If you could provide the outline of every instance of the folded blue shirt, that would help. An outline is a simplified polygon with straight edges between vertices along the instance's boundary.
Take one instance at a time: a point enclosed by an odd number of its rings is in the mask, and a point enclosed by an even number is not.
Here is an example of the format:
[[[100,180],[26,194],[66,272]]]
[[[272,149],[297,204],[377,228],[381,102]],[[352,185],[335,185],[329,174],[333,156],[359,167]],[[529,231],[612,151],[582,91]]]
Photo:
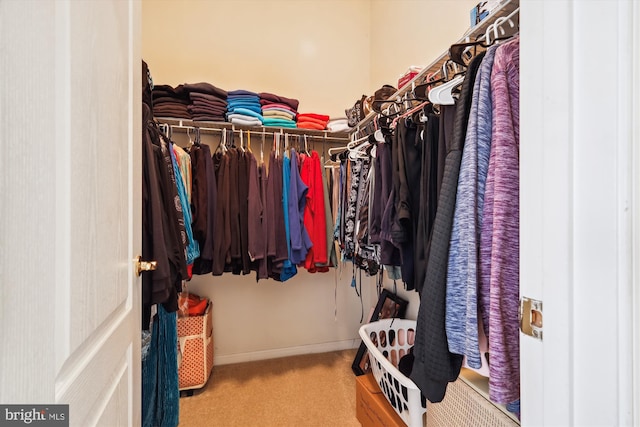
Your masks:
[[[239,108],[243,108],[254,112],[260,114],[262,114],[262,110],[258,107],[254,105],[248,104],[233,104],[235,105],[231,105],[227,106],[227,111],[229,112],[233,112]]]
[[[235,90],[233,91],[228,91],[227,94],[229,98],[229,96],[240,95],[250,95],[254,96],[259,97],[258,93],[246,90]]]
[[[232,96],[228,98],[227,97],[227,102],[232,101],[238,101],[238,100],[255,102],[259,104],[260,104],[260,100],[258,97],[246,95],[241,95],[237,96]]]
[[[237,118],[246,120],[250,120],[260,125],[262,124],[263,120],[262,116],[252,116],[247,114],[235,113],[231,113],[226,115],[228,121]]]
[[[277,118],[265,117],[264,116],[263,121],[264,126],[274,126],[279,127],[277,126],[286,127],[296,127],[295,122],[296,121],[284,119]]]
[[[255,117],[261,119],[259,120],[263,120],[263,116],[261,114],[246,108],[235,108],[232,110],[228,110],[228,113],[233,114],[240,114]]]

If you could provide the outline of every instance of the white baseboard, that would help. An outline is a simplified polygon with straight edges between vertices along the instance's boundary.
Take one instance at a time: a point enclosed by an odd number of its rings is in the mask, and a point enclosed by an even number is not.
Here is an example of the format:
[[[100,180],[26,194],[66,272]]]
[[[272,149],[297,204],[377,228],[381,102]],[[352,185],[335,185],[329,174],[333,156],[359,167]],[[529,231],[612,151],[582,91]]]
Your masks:
[[[214,356],[214,365],[221,365],[271,359],[305,354],[320,353],[356,348],[360,346],[361,340],[359,339],[347,340],[316,344],[275,349],[259,351],[218,356]]]

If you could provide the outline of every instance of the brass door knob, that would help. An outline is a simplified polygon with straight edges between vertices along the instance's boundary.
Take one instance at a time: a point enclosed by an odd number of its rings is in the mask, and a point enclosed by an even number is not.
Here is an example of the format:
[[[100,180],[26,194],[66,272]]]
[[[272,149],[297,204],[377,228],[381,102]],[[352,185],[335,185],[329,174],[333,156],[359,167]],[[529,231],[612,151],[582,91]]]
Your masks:
[[[149,271],[156,270],[157,266],[157,261],[142,261],[142,258],[139,254],[134,260],[134,267],[137,276],[140,276],[143,271]]]

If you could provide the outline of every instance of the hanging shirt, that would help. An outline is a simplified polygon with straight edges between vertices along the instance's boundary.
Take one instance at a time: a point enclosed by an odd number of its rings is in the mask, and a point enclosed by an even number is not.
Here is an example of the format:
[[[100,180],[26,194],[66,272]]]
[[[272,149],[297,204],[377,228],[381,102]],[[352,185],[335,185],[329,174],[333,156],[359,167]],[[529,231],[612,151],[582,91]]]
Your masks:
[[[173,146],[174,154],[180,170],[188,201],[191,204],[192,190],[192,163],[190,155],[183,149],[179,145],[174,144]]]
[[[178,167],[173,150],[171,148],[169,151],[174,170],[181,209],[184,217],[184,225],[187,237],[186,256],[186,260],[187,266],[192,265],[194,261],[200,254],[198,242],[193,237],[191,222],[191,209],[188,200],[185,187],[183,183],[180,169]]]
[[[151,111],[147,105],[143,104],[142,164],[143,168],[142,197],[142,256],[144,260],[157,260],[157,270],[145,272],[142,276],[142,329],[149,330],[152,305],[161,303],[165,304],[168,311],[177,311],[177,291],[176,284],[187,276],[184,247],[180,238],[177,214],[171,192],[171,183],[161,150],[159,133],[152,120]]]
[[[392,139],[390,135],[386,135],[385,142],[378,143],[376,149],[376,168],[380,170],[380,175],[378,189],[375,194],[373,206],[374,214],[371,238],[373,243],[379,243],[380,247],[380,262],[385,265],[390,266],[400,266],[401,264],[399,249],[392,243],[391,236],[391,226],[395,208],[393,186],[392,151]],[[376,222],[379,215],[379,228]]]
[[[252,262],[256,262],[257,268],[257,261],[264,259],[266,255],[265,250],[265,237],[263,233],[263,222],[266,222],[266,216],[264,210],[262,193],[261,195],[260,174],[255,157],[249,153],[249,176],[248,199],[248,207],[250,214],[248,220],[248,253]]]
[[[267,240],[269,232],[267,219],[271,216],[267,209],[267,190],[268,178],[266,166],[262,163],[258,168],[258,176],[260,187],[260,198],[262,209],[262,219],[261,223],[262,227],[260,231],[262,234],[262,249],[264,256],[258,263],[257,272],[257,279],[269,279],[267,252]],[[253,213],[253,210],[249,211]]]
[[[325,210],[325,223],[326,231],[327,253],[327,267],[332,266],[337,267],[337,258],[333,235],[333,230],[334,226],[330,201],[330,196],[329,183],[331,171],[332,170],[322,167],[323,179]],[[317,266],[321,268],[325,266]]]
[[[249,184],[250,168],[256,168],[257,165],[253,154],[247,151],[239,150],[238,187],[239,224],[240,238],[240,251],[241,255],[239,268],[242,274],[249,274],[251,271],[251,262],[248,247],[248,232],[249,200],[248,196],[249,190]],[[253,157],[253,163],[250,161]]]
[[[311,241],[313,245],[308,252],[304,264],[306,269],[310,271],[316,271],[316,264],[324,264],[328,263],[327,252],[326,221],[324,189],[320,159],[318,154],[315,150],[302,163],[300,176],[303,182],[308,188],[304,213],[304,226],[310,236]]]
[[[192,214],[192,229],[195,240],[197,240],[201,248],[204,248],[207,231],[208,216],[209,214],[208,209],[209,205],[208,200],[208,183],[204,152],[198,144],[191,147],[191,170],[189,182],[189,188],[192,188],[192,194],[189,200]]]
[[[426,266],[429,253],[429,243],[432,228],[435,218],[437,203],[437,180],[439,128],[439,116],[427,112],[426,117],[427,121],[418,127],[418,133],[424,135],[421,144],[423,145],[420,171],[418,203],[418,211],[413,223],[414,227],[413,241],[414,245],[414,279],[416,288],[421,289],[426,275]]]
[[[216,236],[213,242],[213,256],[212,275],[223,275],[225,264],[231,261],[230,253],[231,241],[231,234],[229,196],[230,192],[229,181],[229,171],[230,159],[226,154],[216,153],[213,158],[216,173],[217,190],[218,196],[216,206],[215,224]]]
[[[397,124],[396,131],[398,135],[396,149],[398,161],[398,184],[396,198],[396,207],[397,215],[394,229],[398,230],[395,240],[400,243],[402,260],[402,277],[408,290],[420,289],[420,285],[416,285],[415,276],[415,237],[417,229],[418,215],[421,196],[421,174],[423,145],[417,125],[411,121],[404,119],[400,119]]]
[[[468,365],[473,368],[480,369],[482,365],[479,343],[477,290],[479,285],[478,281],[479,241],[484,201],[484,192],[488,169],[491,144],[492,123],[491,72],[493,66],[496,47],[492,47],[487,50],[475,81],[473,95],[458,184],[453,226],[450,242],[446,296],[446,331],[450,351],[466,356]]]
[[[283,161],[283,168],[282,191],[283,195],[282,200],[284,220],[288,257],[284,260],[280,276],[281,281],[285,281],[297,274],[297,269],[295,265],[291,260],[291,243],[290,238],[291,238],[289,201],[290,193],[291,169],[291,159],[286,152]]]
[[[194,262],[193,271],[194,274],[206,274],[212,272],[214,243],[214,236],[216,236],[215,228],[217,199],[217,183],[215,173],[214,165],[210,149],[208,145],[204,144],[199,147],[204,160],[205,174],[207,185],[207,196],[206,198],[207,204],[204,208],[207,212],[207,219],[205,239],[200,246],[200,257]],[[193,186],[195,187],[195,181]],[[194,231],[194,237],[196,236]]]
[[[480,241],[481,273],[481,291],[484,296],[489,295],[489,307],[481,300],[483,311],[489,313],[488,332],[490,359],[489,399],[498,403],[510,403],[518,399],[520,390],[518,313],[519,309],[519,37],[498,47],[495,55],[491,78],[493,110],[491,151],[485,193]]]
[[[355,251],[355,231],[358,208],[358,191],[360,186],[361,174],[364,163],[358,159],[356,160],[348,160],[346,169],[347,173],[347,177],[345,187],[345,200],[346,200],[344,216],[344,234],[343,238],[344,254],[348,259],[352,259]]]
[[[308,251],[313,245],[305,227],[303,222],[308,190],[308,188],[301,179],[298,164],[298,155],[294,149],[290,150],[290,184],[288,198],[288,204],[289,210],[288,215],[290,231],[290,239],[291,243],[290,250],[290,260],[294,265],[302,264],[305,260]]]
[[[455,194],[467,125],[475,76],[484,55],[483,51],[471,61],[466,73],[456,111],[455,124],[455,136],[447,152],[443,177],[443,186],[440,193],[429,253],[426,276],[420,299],[414,350],[414,363],[411,378],[430,402],[437,403],[444,398],[448,382],[457,380],[462,364],[463,356],[449,352],[445,328],[445,313],[446,279],[449,243],[455,205]]]

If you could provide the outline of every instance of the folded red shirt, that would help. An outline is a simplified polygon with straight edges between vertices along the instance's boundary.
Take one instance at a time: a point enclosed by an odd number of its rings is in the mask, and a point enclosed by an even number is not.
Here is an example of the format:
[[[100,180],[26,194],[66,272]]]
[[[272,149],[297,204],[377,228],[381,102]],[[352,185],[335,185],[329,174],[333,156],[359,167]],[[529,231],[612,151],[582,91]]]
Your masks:
[[[297,119],[298,122],[309,122],[324,126],[326,126],[328,122],[326,121],[321,120],[312,118],[310,117],[302,117],[298,116]]]
[[[330,118],[328,115],[317,114],[313,113],[302,113],[297,115],[299,116],[297,117],[306,117],[315,119],[323,121],[328,122]]]
[[[324,130],[326,127],[326,125],[323,125],[316,122],[306,121],[302,121],[304,122],[297,122],[297,127],[299,128],[317,130]]]

